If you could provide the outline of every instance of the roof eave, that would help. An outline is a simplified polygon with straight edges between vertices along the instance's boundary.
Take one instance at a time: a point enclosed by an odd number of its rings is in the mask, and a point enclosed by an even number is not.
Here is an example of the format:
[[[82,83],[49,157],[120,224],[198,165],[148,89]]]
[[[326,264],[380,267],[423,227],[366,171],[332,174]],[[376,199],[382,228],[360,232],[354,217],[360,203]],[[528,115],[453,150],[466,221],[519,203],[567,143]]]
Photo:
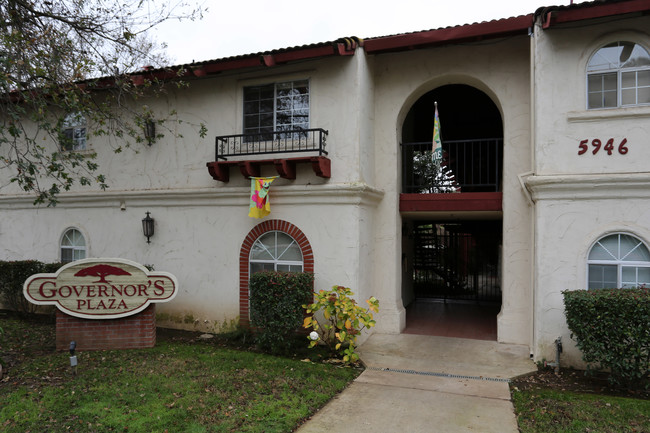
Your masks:
[[[608,3],[596,3],[585,5],[576,4],[573,8],[569,7],[556,9],[550,8],[544,11],[542,26],[545,30],[558,24],[568,23],[585,20],[601,18],[626,14],[642,13],[646,13],[650,12],[650,2],[647,0],[633,0]]]
[[[510,36],[520,34],[526,34],[533,25],[533,14],[530,14],[499,20],[463,25],[413,33],[366,39],[364,41],[364,50],[370,54],[377,54],[385,52],[401,51],[460,42],[477,41],[487,39]]]

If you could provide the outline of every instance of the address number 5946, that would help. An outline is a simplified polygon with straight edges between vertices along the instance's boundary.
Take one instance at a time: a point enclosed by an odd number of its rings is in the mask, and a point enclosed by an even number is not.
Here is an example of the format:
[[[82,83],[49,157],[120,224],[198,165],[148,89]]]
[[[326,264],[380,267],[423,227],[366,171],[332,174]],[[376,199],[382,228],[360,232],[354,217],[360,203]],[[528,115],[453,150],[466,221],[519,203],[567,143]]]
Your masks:
[[[615,147],[614,142],[614,138],[610,138],[603,146],[601,139],[595,139],[591,140],[591,144],[593,148],[592,154],[596,155],[601,148],[606,151],[608,155],[612,155],[614,151]],[[585,139],[580,141],[579,146],[578,155],[582,155],[586,153],[589,149],[589,139]],[[625,137],[618,145],[617,149],[618,153],[623,155],[627,154],[629,150],[627,146],[626,147],[627,140]]]

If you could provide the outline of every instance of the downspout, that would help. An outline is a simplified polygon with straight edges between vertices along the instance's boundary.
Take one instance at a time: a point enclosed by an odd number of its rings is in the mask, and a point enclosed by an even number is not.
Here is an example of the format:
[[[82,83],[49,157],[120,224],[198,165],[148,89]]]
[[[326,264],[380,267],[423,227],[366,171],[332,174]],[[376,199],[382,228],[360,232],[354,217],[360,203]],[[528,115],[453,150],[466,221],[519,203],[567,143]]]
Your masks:
[[[536,97],[536,39],[537,23],[536,16],[534,16],[530,36],[530,102],[531,106],[530,115],[530,144],[531,148],[530,163],[531,172],[526,174],[526,178],[530,175],[534,175],[536,170]],[[532,291],[530,303],[532,322],[530,328],[530,357],[534,359],[536,311],[535,308],[537,272],[536,258],[537,254],[536,241],[537,236],[536,227],[536,206],[531,194],[525,184],[525,179],[519,178],[531,205],[532,214],[531,217],[531,226],[532,230],[531,237],[531,261],[532,268],[530,286]]]

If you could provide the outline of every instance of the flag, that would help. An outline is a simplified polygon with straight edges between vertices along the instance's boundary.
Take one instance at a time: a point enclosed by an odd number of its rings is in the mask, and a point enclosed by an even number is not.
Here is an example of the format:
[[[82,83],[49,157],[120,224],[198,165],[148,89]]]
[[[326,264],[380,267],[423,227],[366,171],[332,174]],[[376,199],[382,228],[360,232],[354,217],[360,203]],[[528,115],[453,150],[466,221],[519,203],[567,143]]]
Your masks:
[[[435,102],[434,126],[433,133],[433,140],[432,159],[435,164],[439,167],[442,160],[442,149],[440,135],[440,124],[437,106],[437,102]]]
[[[270,202],[268,192],[269,194],[270,185],[278,176],[272,177],[251,177],[251,191],[248,217],[258,218],[262,218],[266,216],[270,213]]]

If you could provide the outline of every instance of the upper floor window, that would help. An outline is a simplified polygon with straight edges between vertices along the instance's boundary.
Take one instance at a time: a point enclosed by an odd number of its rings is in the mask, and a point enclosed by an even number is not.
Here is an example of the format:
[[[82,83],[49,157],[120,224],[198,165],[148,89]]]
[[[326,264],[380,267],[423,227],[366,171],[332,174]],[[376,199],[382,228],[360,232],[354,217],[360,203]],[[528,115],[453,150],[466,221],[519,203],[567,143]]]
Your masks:
[[[303,272],[303,259],[301,249],[297,242],[289,235],[279,231],[272,231],[263,235],[256,240],[251,249],[249,259],[251,275],[257,272],[271,270],[269,271]]]
[[[69,113],[64,119],[62,125],[61,137],[60,141],[61,149],[67,151],[71,151],[86,150],[86,120],[82,113]]]
[[[62,237],[60,249],[61,253],[61,262],[66,263],[82,259],[86,257],[86,245],[84,237],[79,230],[72,228],[66,231]]]
[[[587,103],[589,109],[604,108],[650,104],[650,55],[646,49],[640,45],[630,42],[615,42],[599,49],[591,58],[587,67]]]
[[[614,288],[629,288],[645,285],[650,287],[650,250],[641,240],[631,235],[619,233],[603,237],[593,246],[588,256],[588,289]]]
[[[309,129],[309,80],[303,80],[293,81],[256,86],[244,87],[244,134],[261,134],[265,140],[272,139],[272,135],[264,135],[277,131],[285,131],[301,129]]]

